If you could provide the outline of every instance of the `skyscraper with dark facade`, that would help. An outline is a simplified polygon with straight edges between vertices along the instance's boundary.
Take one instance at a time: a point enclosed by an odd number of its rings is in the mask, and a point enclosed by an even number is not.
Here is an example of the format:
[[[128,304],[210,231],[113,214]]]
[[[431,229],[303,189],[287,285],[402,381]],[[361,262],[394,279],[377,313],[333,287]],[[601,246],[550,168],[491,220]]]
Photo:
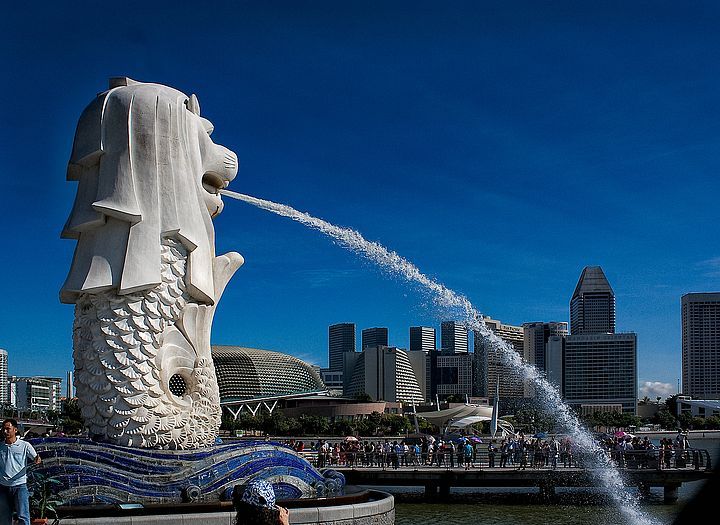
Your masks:
[[[441,350],[445,353],[453,354],[458,353],[468,353],[468,328],[463,324],[456,321],[445,321],[441,323]]]
[[[525,361],[536,366],[540,371],[546,371],[546,346],[551,336],[564,336],[568,335],[568,324],[565,322],[534,322],[532,323],[525,323],[522,325],[524,334],[524,357]]]
[[[597,266],[589,266],[584,268],[570,301],[570,325],[571,335],[606,333],[615,333],[615,295],[601,267]]]
[[[434,395],[432,379],[433,373],[433,365],[436,352],[436,331],[434,327],[418,326],[414,326],[409,329],[410,350],[409,355],[413,360],[418,360],[422,359],[416,354],[422,354],[425,356],[424,363],[424,372],[421,383],[424,385],[424,395],[426,399],[431,399]]]
[[[562,352],[562,371],[547,370],[560,384],[565,402],[585,413],[604,411],[619,411],[635,414],[637,409],[637,339],[634,333],[615,333],[615,298],[614,293],[602,269],[597,266],[584,268],[570,302],[570,313],[571,333],[556,350]]]
[[[702,399],[720,399],[720,292],[714,293],[689,293],[682,296],[681,301],[682,341],[682,393],[687,396],[692,396]]]
[[[637,405],[637,371],[636,352],[637,342],[635,333],[621,333],[619,334],[594,334],[572,335],[565,338],[564,355],[563,395],[567,404],[579,409],[584,414],[596,412],[613,411],[635,413]]]
[[[361,344],[362,350],[369,347],[373,348],[380,346],[389,346],[388,339],[388,328],[384,327],[375,327],[373,328],[367,328],[362,330],[361,335]]]
[[[430,352],[436,350],[436,332],[434,327],[416,326],[414,327],[410,327],[409,332],[409,343],[410,341],[409,350],[412,351],[421,351]]]
[[[343,356],[345,352],[356,352],[356,335],[354,323],[337,323],[329,326],[328,333],[328,371],[339,372],[343,370]]]

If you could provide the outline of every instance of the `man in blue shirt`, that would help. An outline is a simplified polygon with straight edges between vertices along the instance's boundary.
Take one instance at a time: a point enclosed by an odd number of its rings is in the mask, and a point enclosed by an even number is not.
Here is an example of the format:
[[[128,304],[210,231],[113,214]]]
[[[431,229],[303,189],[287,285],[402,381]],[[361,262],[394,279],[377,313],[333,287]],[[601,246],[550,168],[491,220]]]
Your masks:
[[[18,522],[22,525],[30,525],[29,506],[29,495],[27,485],[27,465],[29,460],[37,464],[42,460],[30,443],[18,438],[17,434],[18,430],[16,419],[4,419],[2,429],[4,439],[0,444],[0,525],[11,525],[13,510],[17,513]]]

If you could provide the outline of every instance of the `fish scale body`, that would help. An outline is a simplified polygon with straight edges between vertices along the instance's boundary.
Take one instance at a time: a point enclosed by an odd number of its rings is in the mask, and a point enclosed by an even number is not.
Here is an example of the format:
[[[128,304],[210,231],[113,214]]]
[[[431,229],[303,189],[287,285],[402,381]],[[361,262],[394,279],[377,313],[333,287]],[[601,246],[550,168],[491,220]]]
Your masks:
[[[174,374],[166,359],[173,356],[176,346],[166,345],[166,337],[178,322],[185,306],[193,300],[187,292],[184,279],[187,261],[187,250],[176,239],[164,238],[161,247],[161,283],[152,289],[120,296],[114,291],[81,295],[75,304],[74,339],[75,383],[85,422],[91,435],[119,445],[170,448],[196,448],[213,444],[220,421],[219,390],[211,358],[186,351],[193,346],[189,342],[181,357],[185,365],[192,369],[189,388],[181,398],[171,392],[168,381]]]

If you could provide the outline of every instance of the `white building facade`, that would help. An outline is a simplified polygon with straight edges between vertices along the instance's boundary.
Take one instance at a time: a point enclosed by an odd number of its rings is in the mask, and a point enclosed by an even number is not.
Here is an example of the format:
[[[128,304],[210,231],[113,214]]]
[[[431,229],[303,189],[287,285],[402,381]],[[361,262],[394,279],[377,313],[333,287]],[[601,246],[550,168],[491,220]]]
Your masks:
[[[38,411],[43,412],[49,410],[60,411],[62,407],[62,392],[61,390],[62,378],[46,377],[23,377],[11,376],[9,379],[9,401],[11,405],[20,410]]]

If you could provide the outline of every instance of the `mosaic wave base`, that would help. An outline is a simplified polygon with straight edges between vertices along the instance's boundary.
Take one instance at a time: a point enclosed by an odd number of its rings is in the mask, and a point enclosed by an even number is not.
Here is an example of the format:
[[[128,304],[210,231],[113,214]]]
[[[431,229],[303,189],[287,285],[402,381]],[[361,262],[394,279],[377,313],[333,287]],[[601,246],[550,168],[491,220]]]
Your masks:
[[[264,441],[247,441],[216,445],[209,448],[189,451],[137,449],[76,438],[37,438],[30,441],[43,459],[39,469],[59,481],[58,492],[65,505],[106,504],[136,502],[145,504],[229,500],[234,486],[244,484],[257,477],[268,480],[273,485],[278,499],[312,498],[323,495],[329,489],[325,477],[306,460],[280,444]]]

